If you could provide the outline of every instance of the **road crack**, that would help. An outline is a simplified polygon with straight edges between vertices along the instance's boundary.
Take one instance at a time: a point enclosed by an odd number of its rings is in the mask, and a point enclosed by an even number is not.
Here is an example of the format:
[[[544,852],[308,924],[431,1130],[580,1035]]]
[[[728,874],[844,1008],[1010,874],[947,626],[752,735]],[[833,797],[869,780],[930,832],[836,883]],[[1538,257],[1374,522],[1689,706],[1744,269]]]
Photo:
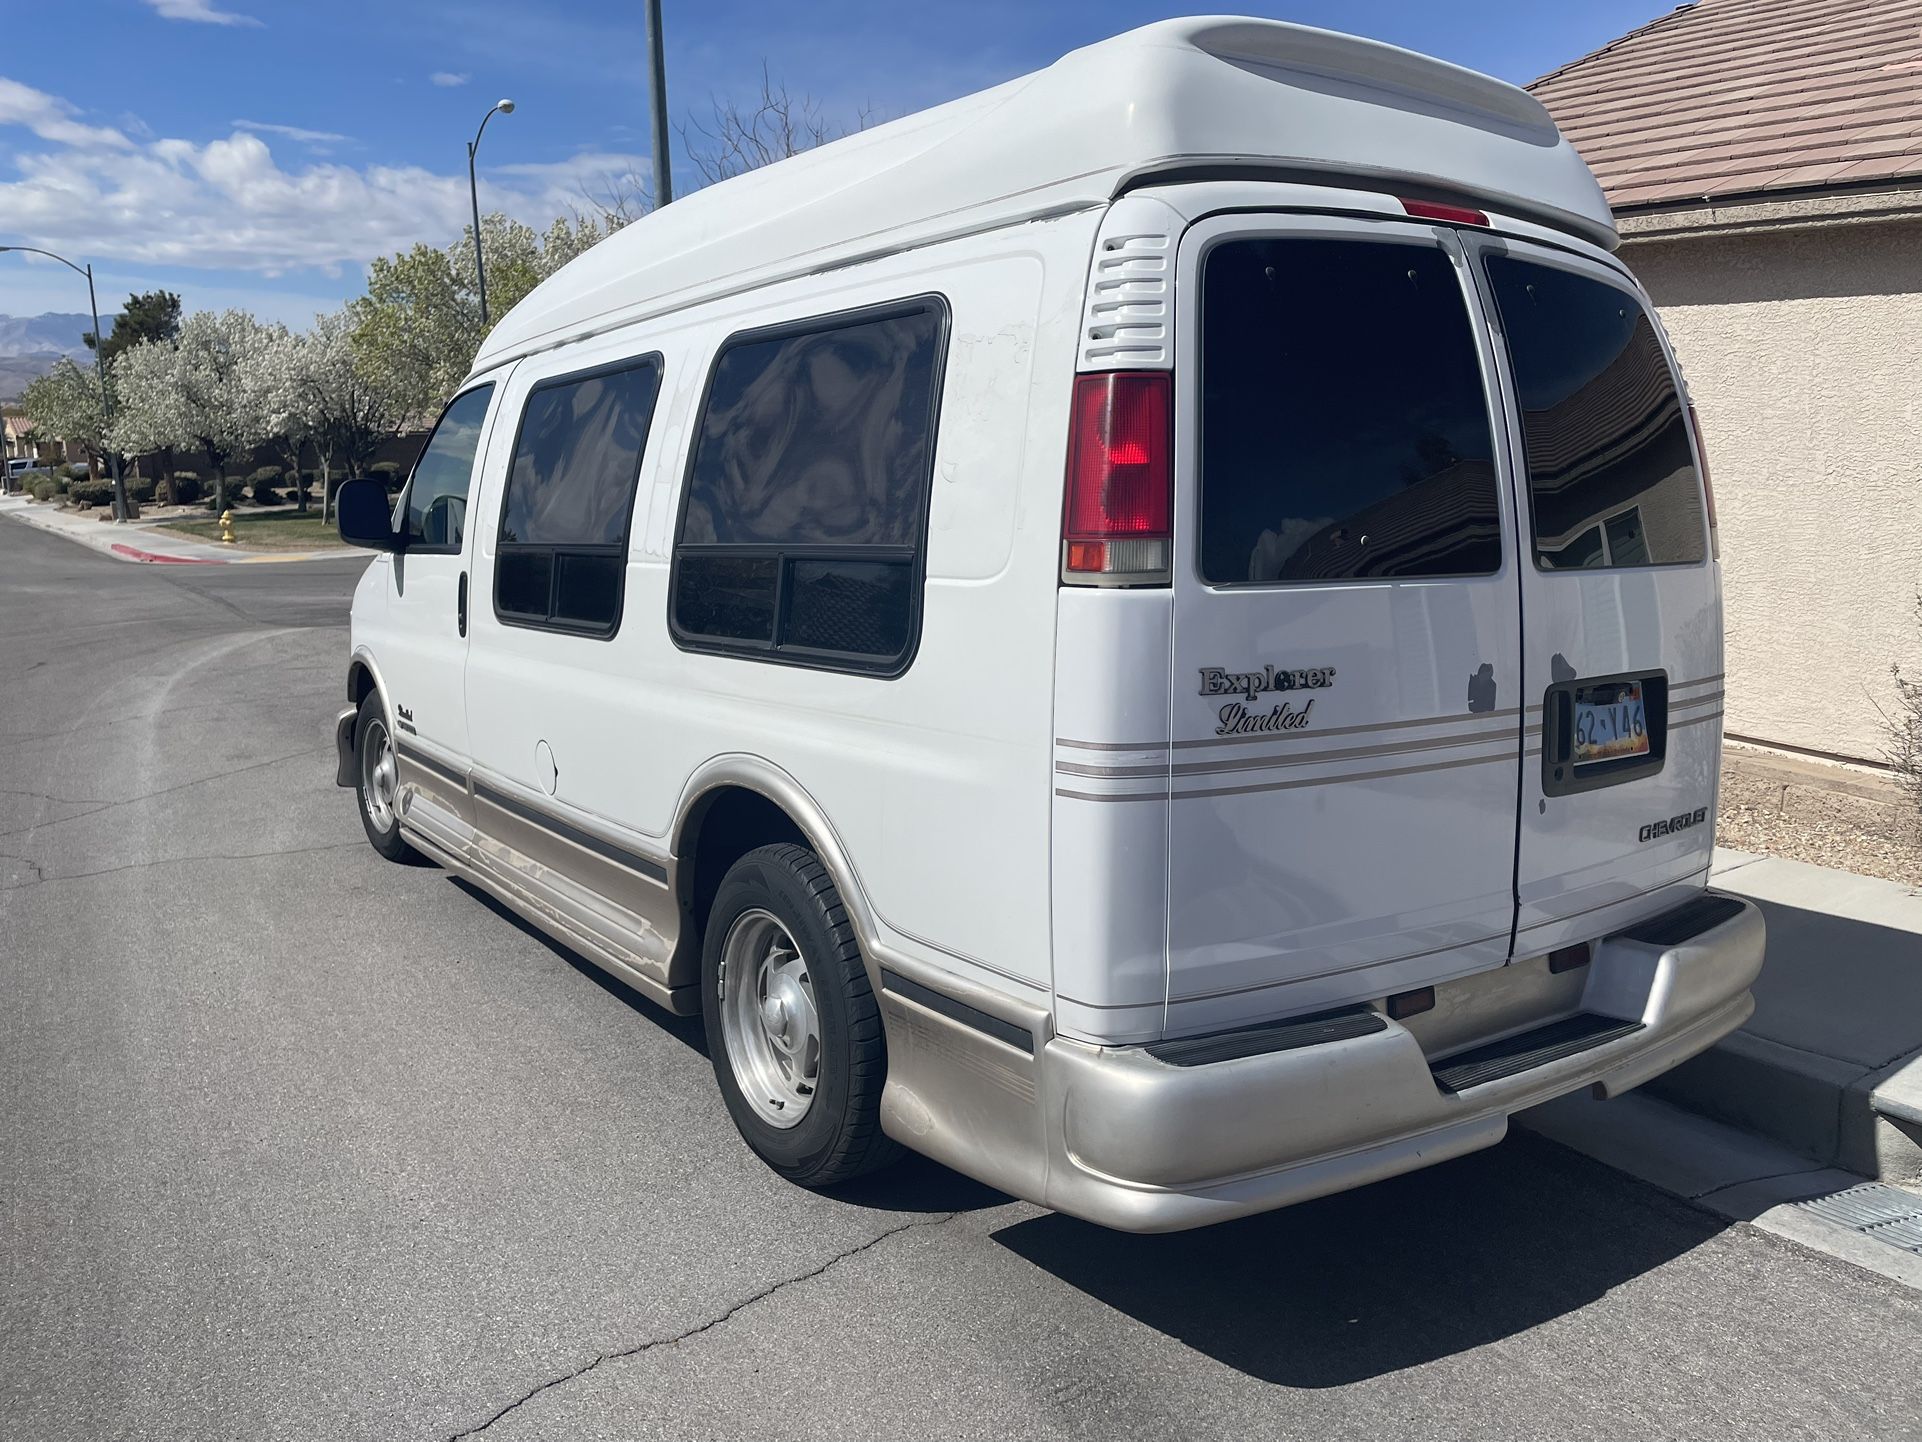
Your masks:
[[[86,872],[46,875],[38,862],[22,857],[5,856],[0,859],[15,860],[33,868],[36,874],[32,879],[0,888],[0,892],[23,890],[36,886],[167,866],[213,861],[237,862],[360,848],[365,843],[353,841],[239,854],[217,854],[171,857],[133,862]]]
[[[740,1313],[791,1287],[816,1279],[850,1259],[862,1255],[894,1237],[915,1229],[939,1227],[953,1220],[960,1213],[948,1213],[914,1220],[887,1230],[865,1242],[837,1254],[808,1271],[775,1282],[707,1320],[671,1336],[648,1340],[627,1348],[600,1353],[579,1368],[541,1383],[507,1404],[479,1425],[451,1434],[446,1442],[457,1442],[478,1435],[540,1395],[585,1376],[607,1362],[617,1361],[680,1344],[724,1325]]]
[[[154,799],[291,761],[331,755],[333,747],[327,746],[275,757],[122,799],[91,802],[75,800],[70,804],[89,805],[90,809],[9,831],[0,831],[0,838],[33,834],[118,808],[132,806]],[[62,798],[47,798],[43,793],[9,792],[5,794],[38,796],[42,799],[60,800]]]

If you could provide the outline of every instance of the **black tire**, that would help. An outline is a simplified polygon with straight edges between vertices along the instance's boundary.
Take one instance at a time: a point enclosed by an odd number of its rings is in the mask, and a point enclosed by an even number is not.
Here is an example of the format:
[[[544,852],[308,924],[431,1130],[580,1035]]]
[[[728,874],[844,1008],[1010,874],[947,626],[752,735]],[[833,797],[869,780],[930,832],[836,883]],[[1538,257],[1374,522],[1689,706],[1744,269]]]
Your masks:
[[[703,950],[702,997],[708,1049],[723,1098],[741,1135],[766,1164],[786,1179],[808,1188],[828,1187],[874,1171],[898,1158],[901,1150],[881,1131],[879,1109],[887,1069],[883,1022],[847,912],[830,877],[811,849],[785,842],[758,848],[739,859],[723,878],[707,918]],[[722,1013],[723,966],[727,937],[744,914],[759,910],[770,914],[785,928],[806,960],[820,1027],[820,1059],[814,1096],[801,1122],[783,1130],[763,1120],[744,1096],[729,1049]]]
[[[384,824],[376,815],[368,793],[368,768],[364,761],[368,754],[370,731],[377,739],[387,734],[388,722],[378,693],[371,692],[362,700],[355,729],[355,793],[360,815],[367,838],[376,851],[390,861],[417,864],[423,859],[401,836],[397,811],[391,811]]]

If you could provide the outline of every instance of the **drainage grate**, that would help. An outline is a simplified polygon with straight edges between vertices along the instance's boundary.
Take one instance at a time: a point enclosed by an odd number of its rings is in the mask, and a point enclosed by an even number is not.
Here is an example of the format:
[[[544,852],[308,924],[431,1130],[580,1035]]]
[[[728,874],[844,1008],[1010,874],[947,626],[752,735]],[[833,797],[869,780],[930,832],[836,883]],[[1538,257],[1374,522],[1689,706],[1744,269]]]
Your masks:
[[[1878,1182],[1795,1203],[1798,1208],[1861,1234],[1922,1256],[1922,1196]]]

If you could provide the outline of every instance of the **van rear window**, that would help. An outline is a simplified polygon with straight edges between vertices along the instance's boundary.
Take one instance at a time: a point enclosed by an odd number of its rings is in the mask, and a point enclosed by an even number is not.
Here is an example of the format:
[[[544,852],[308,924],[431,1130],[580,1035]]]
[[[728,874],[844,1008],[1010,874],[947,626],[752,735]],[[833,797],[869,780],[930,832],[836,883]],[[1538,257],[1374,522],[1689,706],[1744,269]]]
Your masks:
[[[1500,526],[1489,407],[1461,280],[1448,256],[1431,244],[1304,238],[1241,238],[1217,244],[1204,261],[1203,292],[1199,571],[1214,585],[1428,577],[1493,573],[1501,566]]]
[[[1518,397],[1526,449],[1536,563],[1543,569],[1618,568],[1700,563],[1707,555],[1703,503],[1681,399],[1650,319],[1639,302],[1625,290],[1567,270],[1511,257],[1491,256],[1485,262],[1507,339]]]

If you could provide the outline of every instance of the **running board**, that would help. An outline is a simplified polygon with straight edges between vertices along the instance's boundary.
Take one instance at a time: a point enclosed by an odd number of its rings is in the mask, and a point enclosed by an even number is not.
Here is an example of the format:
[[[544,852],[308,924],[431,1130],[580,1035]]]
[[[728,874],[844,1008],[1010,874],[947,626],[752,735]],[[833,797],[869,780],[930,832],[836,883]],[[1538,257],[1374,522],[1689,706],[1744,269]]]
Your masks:
[[[1583,1013],[1460,1053],[1430,1067],[1439,1088],[1452,1094],[1510,1077],[1575,1055],[1642,1030],[1644,1023],[1588,1013]]]

